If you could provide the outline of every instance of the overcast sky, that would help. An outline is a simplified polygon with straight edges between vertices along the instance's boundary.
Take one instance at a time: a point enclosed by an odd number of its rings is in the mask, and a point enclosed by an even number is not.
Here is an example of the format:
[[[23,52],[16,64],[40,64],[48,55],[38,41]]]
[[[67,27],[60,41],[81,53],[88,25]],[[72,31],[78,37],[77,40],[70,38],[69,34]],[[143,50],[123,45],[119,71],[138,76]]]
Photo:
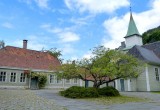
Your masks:
[[[11,46],[22,47],[22,40],[27,38],[28,42],[28,49],[38,50],[54,48],[58,48],[58,50],[61,50],[63,55],[62,58],[67,59],[78,59],[90,56],[90,52],[89,50],[98,45],[103,45],[108,48],[115,48],[119,46],[122,41],[124,41],[125,34],[126,36],[129,19],[129,12],[130,0],[0,0],[0,40],[4,40],[6,44]],[[147,30],[156,27],[160,25],[160,0],[131,0],[132,11],[133,13],[133,17],[136,23],[138,29],[141,34]]]

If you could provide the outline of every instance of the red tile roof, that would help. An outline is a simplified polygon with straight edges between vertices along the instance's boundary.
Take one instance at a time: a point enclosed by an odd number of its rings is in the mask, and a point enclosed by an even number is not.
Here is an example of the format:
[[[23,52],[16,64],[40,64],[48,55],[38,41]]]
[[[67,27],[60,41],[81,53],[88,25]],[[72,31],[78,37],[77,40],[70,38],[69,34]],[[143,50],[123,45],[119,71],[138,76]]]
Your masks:
[[[55,68],[55,67],[60,65],[60,63],[58,59],[50,55],[49,53],[45,52],[38,51],[32,50],[21,48],[14,47],[10,46],[7,46],[1,49],[0,50],[0,67],[8,67],[19,68],[32,69],[43,70],[47,70],[52,71],[50,70]]]

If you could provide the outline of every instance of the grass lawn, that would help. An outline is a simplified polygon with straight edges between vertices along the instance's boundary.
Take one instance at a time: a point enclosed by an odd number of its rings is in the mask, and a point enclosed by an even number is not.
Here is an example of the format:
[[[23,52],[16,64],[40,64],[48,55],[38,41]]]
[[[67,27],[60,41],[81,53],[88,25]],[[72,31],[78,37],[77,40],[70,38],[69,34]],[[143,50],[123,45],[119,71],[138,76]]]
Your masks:
[[[155,93],[160,94],[160,91],[155,91],[153,92],[151,93]]]
[[[117,96],[119,97],[103,97],[95,98],[85,99],[85,100],[94,102],[98,104],[110,105],[115,104],[120,104],[132,102],[145,102],[149,100],[147,99],[148,100],[144,99],[135,97],[121,96]]]

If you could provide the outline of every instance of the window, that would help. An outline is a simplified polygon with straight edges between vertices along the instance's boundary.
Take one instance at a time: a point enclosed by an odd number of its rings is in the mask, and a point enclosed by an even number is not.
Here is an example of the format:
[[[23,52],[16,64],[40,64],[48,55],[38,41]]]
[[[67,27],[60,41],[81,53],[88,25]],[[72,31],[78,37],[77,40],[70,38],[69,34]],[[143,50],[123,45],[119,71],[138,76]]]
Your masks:
[[[159,81],[159,73],[158,68],[155,68],[155,70],[156,80]]]
[[[16,73],[13,73],[12,71],[10,78],[10,82],[16,82]]]
[[[70,79],[65,79],[65,83],[69,84],[70,83]]]
[[[6,72],[0,72],[0,82],[5,82],[6,78]]]
[[[50,75],[50,83],[54,83],[55,79],[55,75]]]
[[[56,75],[52,75],[54,74],[50,75],[50,83],[53,83],[51,84],[56,83],[59,84],[57,83],[62,83],[62,80],[57,78]]]
[[[74,80],[73,78],[73,83],[76,84],[78,83],[78,81],[76,77]]]
[[[62,83],[62,80],[58,78],[56,79],[56,83]]]
[[[25,74],[23,73],[21,73],[20,78],[20,82],[25,82]]]

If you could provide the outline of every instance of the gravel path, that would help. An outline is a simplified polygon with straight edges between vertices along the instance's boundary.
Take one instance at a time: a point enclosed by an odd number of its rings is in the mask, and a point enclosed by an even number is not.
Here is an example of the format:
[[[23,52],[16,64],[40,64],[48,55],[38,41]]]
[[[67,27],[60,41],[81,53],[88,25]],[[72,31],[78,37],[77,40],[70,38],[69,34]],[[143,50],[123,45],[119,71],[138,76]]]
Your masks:
[[[71,99],[63,97],[58,95],[58,91],[52,90],[41,90],[37,92],[35,90],[35,92],[38,96],[49,99],[54,99],[58,105],[62,106],[66,108],[68,109],[66,110],[107,110],[108,108],[107,106],[103,105],[99,105],[92,102],[84,101],[75,99]]]
[[[149,101],[145,102],[130,103],[120,104],[108,105],[110,106],[103,105],[99,105],[92,102],[90,102],[82,100],[73,99],[65,98],[61,96],[58,95],[58,90],[11,90],[3,89],[5,90],[0,89],[0,110],[160,110],[160,94],[151,93],[147,92],[123,92],[120,94],[128,96],[140,97],[150,99]]]
[[[53,99],[47,99],[40,97],[36,95],[35,94],[33,91],[29,90],[0,90],[0,110],[65,110],[65,108],[58,105],[57,105]]]
[[[58,105],[63,106],[69,110],[160,110],[160,94],[151,93],[147,92],[123,92],[120,94],[127,96],[139,97],[143,98],[147,98],[149,100],[146,102],[129,103],[121,104],[116,104],[107,106],[103,105],[99,105],[92,102],[85,101],[74,99],[65,98],[58,95],[58,91],[52,90],[41,90],[35,93],[38,95],[44,98],[50,99],[54,99]]]

